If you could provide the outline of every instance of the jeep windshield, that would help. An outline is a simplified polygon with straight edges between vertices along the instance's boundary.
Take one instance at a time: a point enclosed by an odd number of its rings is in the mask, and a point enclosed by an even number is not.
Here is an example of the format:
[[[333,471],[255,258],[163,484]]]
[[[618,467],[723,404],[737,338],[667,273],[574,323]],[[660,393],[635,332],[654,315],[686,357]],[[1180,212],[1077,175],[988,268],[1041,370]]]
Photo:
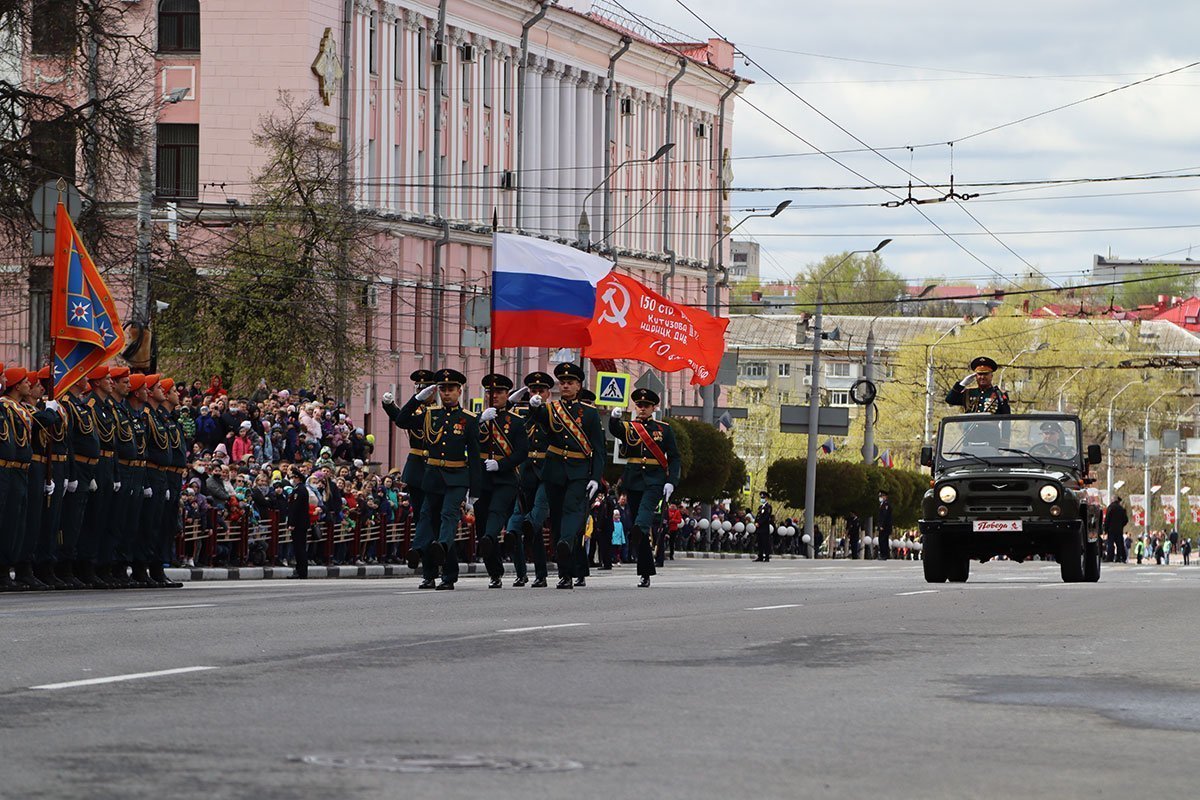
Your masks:
[[[1067,418],[1022,417],[979,415],[973,418],[948,420],[943,424],[939,457],[944,464],[961,463],[977,463],[981,461],[1027,459],[1043,463],[1048,460],[1075,462],[1078,458],[1079,429],[1077,421]]]

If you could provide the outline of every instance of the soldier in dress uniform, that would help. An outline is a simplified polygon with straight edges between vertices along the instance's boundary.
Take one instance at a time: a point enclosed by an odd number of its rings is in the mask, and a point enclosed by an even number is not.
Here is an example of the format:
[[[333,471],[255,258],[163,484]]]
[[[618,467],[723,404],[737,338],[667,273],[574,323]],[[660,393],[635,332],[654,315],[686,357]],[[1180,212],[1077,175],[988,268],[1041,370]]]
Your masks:
[[[35,573],[34,565],[42,529],[42,520],[49,502],[49,496],[56,487],[48,478],[49,460],[49,445],[44,432],[47,427],[53,428],[60,420],[56,403],[50,408],[39,408],[37,404],[42,400],[44,389],[39,372],[30,370],[25,383],[22,405],[32,422],[30,437],[31,459],[28,475],[25,521],[22,540],[13,559],[16,582],[32,589],[45,590],[52,588]],[[49,378],[49,367],[44,374]]]
[[[90,390],[87,402],[92,409],[100,445],[100,454],[94,469],[96,489],[89,497],[85,513],[83,529],[77,547],[77,574],[82,581],[96,588],[110,588],[107,578],[107,566],[111,561],[110,521],[115,491],[115,470],[116,421],[110,398],[112,388],[108,366],[101,365],[87,374]]]
[[[597,395],[592,390],[585,388],[581,388],[578,397],[580,402],[589,407],[596,408]]]
[[[145,387],[149,402],[141,408],[141,415],[146,435],[146,488],[143,493],[138,545],[135,549],[139,557],[134,569],[139,578],[153,585],[163,586],[168,583],[162,573],[161,532],[163,515],[166,509],[168,494],[173,489],[178,492],[176,476],[171,470],[170,438],[168,428],[160,407],[164,399],[160,385],[161,374],[145,375]]]
[[[505,375],[493,373],[484,377],[482,383],[488,405],[479,416],[480,451],[483,462],[482,486],[479,499],[475,502],[476,530],[481,554],[490,579],[489,588],[501,588],[504,571],[499,537],[516,500],[520,482],[520,468],[527,456],[528,446],[523,419],[508,409],[510,393],[513,389],[513,381]]]
[[[53,417],[35,416],[36,438],[40,444],[44,443],[47,460],[46,475],[47,502],[41,518],[33,558],[35,575],[40,581],[54,589],[73,588],[55,574],[56,554],[59,546],[72,459],[71,415],[64,405],[49,398],[43,405],[45,410],[52,412]],[[53,391],[52,369],[47,366],[37,373],[44,395]]]
[[[78,569],[79,547],[88,545],[84,530],[86,507],[97,488],[95,473],[101,451],[93,400],[84,396],[89,384],[84,375],[68,388],[61,400],[70,417],[71,455],[56,569],[57,576],[71,588],[91,588],[91,583],[76,574]]]
[[[157,558],[150,564],[149,573],[156,583],[168,588],[182,588],[182,583],[171,581],[165,574],[163,563],[171,559],[169,554],[173,552],[181,528],[180,511],[180,495],[187,470],[187,457],[188,443],[178,419],[179,392],[174,380],[164,376],[158,386],[163,399],[158,409],[167,429],[169,459],[168,474],[168,489],[165,497],[161,529],[157,542]]]
[[[978,357],[971,361],[969,367],[971,372],[953,386],[945,399],[949,405],[962,406],[967,413],[1011,414],[1008,394],[992,384],[993,374],[997,368],[997,364],[993,359],[986,357]]]
[[[116,588],[131,588],[128,571],[132,559],[129,554],[128,517],[135,485],[140,497],[142,479],[140,473],[144,468],[144,442],[135,438],[127,398],[131,392],[130,371],[127,366],[111,366],[109,372],[111,387],[111,404],[115,427],[115,454],[114,493],[107,521],[108,552],[109,566],[106,577]],[[135,481],[135,469],[140,474]]]
[[[431,540],[421,540],[418,530],[419,522],[422,515],[423,499],[422,486],[427,456],[427,447],[422,426],[407,429],[410,449],[401,476],[401,481],[405,484],[409,497],[411,522],[415,534],[406,555],[407,565],[414,570],[421,564],[422,555]],[[435,374],[429,370],[419,369],[410,374],[418,394],[435,383]],[[398,421],[400,409],[396,406],[392,392],[386,392],[382,397],[382,407],[389,418],[397,427],[406,428]],[[426,564],[423,569],[424,581],[432,587],[437,577],[436,565]],[[414,415],[420,415],[436,402],[435,394],[431,393],[414,410]],[[434,528],[429,528],[430,536]]]
[[[421,517],[418,523],[418,536],[429,543],[422,561],[435,567],[442,566],[442,581],[435,587],[439,590],[452,590],[458,578],[458,558],[455,546],[455,536],[462,517],[461,507],[464,500],[471,505],[481,486],[481,465],[478,428],[475,416],[461,407],[460,398],[465,376],[456,370],[442,369],[435,373],[436,384],[423,388],[401,408],[395,420],[400,427],[423,432],[428,454],[422,486],[424,493]],[[437,391],[441,406],[420,410],[425,402]],[[428,588],[432,579],[427,571],[422,586]]]
[[[149,482],[147,463],[147,432],[145,415],[148,411],[149,390],[146,384],[147,375],[136,373],[126,378],[128,388],[118,412],[121,428],[119,440],[125,442],[122,446],[136,451],[137,456],[128,462],[123,461],[122,484],[122,495],[125,499],[124,507],[119,511],[124,554],[131,566],[130,581],[136,587],[155,587],[155,583],[148,574],[141,532],[141,521],[143,508],[147,501],[147,494],[153,495],[153,489]],[[126,382],[118,381],[115,387],[119,393],[125,390]]]
[[[650,389],[638,388],[632,394],[632,400],[637,410],[635,418],[629,421],[622,421],[623,409],[619,407],[612,409],[609,430],[620,444],[620,452],[626,463],[621,482],[628,499],[628,506],[634,516],[631,539],[637,554],[637,572],[641,578],[638,587],[650,587],[650,577],[656,573],[652,542],[654,521],[662,516],[662,505],[668,501],[680,476],[681,464],[675,438],[670,425],[652,418],[661,398]]]
[[[557,364],[554,373],[559,382],[561,399],[547,403],[539,395],[530,397],[530,417],[547,435],[547,451],[543,473],[550,512],[551,537],[555,542],[559,578],[557,589],[572,589],[576,564],[575,553],[576,541],[586,522],[592,497],[598,489],[604,466],[604,436],[597,411],[579,401],[578,397],[585,376],[581,366],[572,362]]]
[[[535,579],[530,588],[543,588],[547,586],[548,571],[543,527],[550,512],[542,476],[547,444],[545,432],[535,424],[528,413],[529,404],[514,408],[514,413],[523,417],[524,430],[528,445],[528,457],[520,474],[520,483],[516,503],[506,527],[509,548],[517,577],[512,586],[521,587],[528,584],[525,548],[527,544],[531,547],[534,563]],[[514,402],[525,393],[539,397],[542,402],[548,401],[554,379],[546,372],[534,371],[524,377],[523,388],[509,397]]]
[[[757,551],[756,562],[769,562],[772,553],[771,528],[774,522],[773,509],[768,500],[766,491],[761,491],[760,496],[760,505],[755,515],[756,537],[756,547]]]
[[[4,388],[0,400],[0,463],[0,492],[3,496],[0,500],[0,590],[8,591],[44,588],[31,574],[23,575],[19,565],[15,581],[10,576],[10,567],[19,564],[24,537],[29,471],[33,456],[32,439],[32,416],[23,404],[28,395],[29,382],[27,370],[18,366],[11,366],[4,370]]]

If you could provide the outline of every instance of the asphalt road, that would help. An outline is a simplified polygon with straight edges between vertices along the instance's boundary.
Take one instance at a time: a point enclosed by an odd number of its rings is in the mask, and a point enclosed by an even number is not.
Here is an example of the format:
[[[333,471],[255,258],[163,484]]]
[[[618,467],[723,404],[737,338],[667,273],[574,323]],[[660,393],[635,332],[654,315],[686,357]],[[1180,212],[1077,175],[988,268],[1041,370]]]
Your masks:
[[[688,561],[669,563],[650,590],[637,590],[630,566],[594,576],[585,590],[486,589],[482,578],[463,579],[455,592],[417,592],[415,579],[236,582],[190,585],[176,591],[0,595],[0,797],[45,798],[608,798],[964,798],[1190,796],[1195,787],[1190,761],[1200,746],[1200,696],[1194,680],[1200,653],[1195,627],[1200,567],[1106,567],[1101,583],[1062,585],[1053,563],[974,565],[970,583],[932,587],[923,582],[918,562]]]

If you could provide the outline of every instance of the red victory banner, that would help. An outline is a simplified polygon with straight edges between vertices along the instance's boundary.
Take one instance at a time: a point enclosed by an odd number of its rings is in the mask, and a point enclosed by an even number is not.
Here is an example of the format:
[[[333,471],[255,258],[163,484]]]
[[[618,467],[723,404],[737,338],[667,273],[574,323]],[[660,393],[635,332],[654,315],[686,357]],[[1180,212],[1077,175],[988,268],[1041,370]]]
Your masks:
[[[597,284],[595,312],[588,330],[592,341],[583,354],[592,359],[630,359],[646,363],[665,372],[675,372],[689,367],[693,373],[691,384],[708,385],[714,382],[725,347],[724,335],[729,320],[715,317],[700,310],[677,304],[658,294],[629,276],[611,272]]]

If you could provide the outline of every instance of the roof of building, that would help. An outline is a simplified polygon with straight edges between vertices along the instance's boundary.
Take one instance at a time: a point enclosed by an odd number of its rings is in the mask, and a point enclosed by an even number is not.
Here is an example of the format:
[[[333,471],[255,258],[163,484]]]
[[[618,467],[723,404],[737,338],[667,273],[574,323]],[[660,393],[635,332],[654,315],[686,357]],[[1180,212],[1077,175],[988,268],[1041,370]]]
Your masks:
[[[1190,332],[1200,332],[1200,297],[1193,296],[1153,316],[1152,319],[1158,321],[1168,321]]]
[[[836,328],[839,332],[837,350],[860,350],[864,348],[869,330],[873,328],[876,346],[885,351],[915,337],[932,333],[944,333],[964,321],[961,317],[883,317],[836,315],[824,315],[823,328],[828,332]],[[808,349],[809,343],[805,336],[797,336],[798,325],[802,331],[808,331],[810,314],[775,314],[771,315],[730,315],[730,324],[726,333],[727,349]]]

